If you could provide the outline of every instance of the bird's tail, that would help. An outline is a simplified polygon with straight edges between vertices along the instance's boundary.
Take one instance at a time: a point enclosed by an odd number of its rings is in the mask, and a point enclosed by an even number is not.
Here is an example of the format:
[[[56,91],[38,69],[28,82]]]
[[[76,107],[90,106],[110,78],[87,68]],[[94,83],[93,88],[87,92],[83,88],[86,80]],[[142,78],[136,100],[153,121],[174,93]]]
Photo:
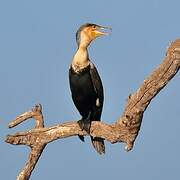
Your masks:
[[[105,149],[104,140],[101,138],[95,137],[94,139],[91,135],[91,141],[93,146],[100,155],[105,153]]]

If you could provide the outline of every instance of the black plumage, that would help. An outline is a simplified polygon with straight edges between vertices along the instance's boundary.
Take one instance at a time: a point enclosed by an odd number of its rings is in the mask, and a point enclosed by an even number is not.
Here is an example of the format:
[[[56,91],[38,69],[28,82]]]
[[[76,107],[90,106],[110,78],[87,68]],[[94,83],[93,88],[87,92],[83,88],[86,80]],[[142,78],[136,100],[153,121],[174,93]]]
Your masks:
[[[103,105],[104,96],[103,95],[103,88],[101,80],[96,68],[92,62],[90,62],[90,64],[79,72],[77,74],[73,69],[71,65],[69,72],[69,77],[70,87],[72,94],[72,98],[75,105],[82,117],[82,121],[84,129],[86,130],[86,127],[89,127],[91,121],[100,121]],[[99,138],[95,138],[91,137],[93,145],[95,148],[100,154],[105,152],[105,149],[103,139]],[[82,137],[79,138],[83,139]]]

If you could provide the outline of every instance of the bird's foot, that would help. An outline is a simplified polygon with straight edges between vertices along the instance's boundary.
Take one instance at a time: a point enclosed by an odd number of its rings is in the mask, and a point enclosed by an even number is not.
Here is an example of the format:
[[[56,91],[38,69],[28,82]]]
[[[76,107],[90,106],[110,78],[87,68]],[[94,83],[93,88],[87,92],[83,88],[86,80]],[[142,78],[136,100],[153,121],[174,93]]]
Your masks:
[[[86,119],[82,119],[78,121],[77,122],[82,130],[85,130],[89,135],[90,133],[90,128],[91,124],[90,121],[86,121]]]
[[[91,112],[87,115],[89,116],[85,119],[83,117],[81,120],[77,121],[77,122],[82,130],[84,130],[89,134],[90,134],[91,120],[90,118]]]
[[[78,135],[79,139],[83,142],[85,141],[84,138],[84,136]]]

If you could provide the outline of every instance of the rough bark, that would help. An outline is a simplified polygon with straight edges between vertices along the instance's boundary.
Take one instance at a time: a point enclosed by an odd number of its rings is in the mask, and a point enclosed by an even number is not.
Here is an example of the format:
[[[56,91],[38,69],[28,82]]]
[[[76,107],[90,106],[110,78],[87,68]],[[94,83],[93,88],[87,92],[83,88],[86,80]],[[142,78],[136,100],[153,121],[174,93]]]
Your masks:
[[[143,118],[143,114],[151,101],[159,92],[174,76],[178,71],[180,67],[180,38],[179,40],[174,41],[167,50],[165,57],[162,63],[152,72],[148,78],[146,78],[137,91],[129,96],[123,113],[121,117],[114,123],[110,125],[103,122],[92,122],[90,131],[90,135],[96,137],[100,137],[112,143],[122,142],[126,144],[125,148],[127,152],[132,149],[135,140],[141,127],[141,123]],[[47,144],[55,140],[72,136],[81,135],[89,135],[84,131],[82,131],[77,123],[77,121],[73,121],[50,127],[44,127],[44,122],[42,112],[42,107],[39,103],[30,111],[26,112],[19,116],[9,124],[9,128],[12,128],[22,122],[30,118],[35,119],[36,124],[34,128],[26,132],[19,132],[13,135],[7,135],[5,142],[16,145],[26,145],[30,147],[31,151],[27,162],[25,166],[17,177],[17,180],[28,180],[43,150]]]

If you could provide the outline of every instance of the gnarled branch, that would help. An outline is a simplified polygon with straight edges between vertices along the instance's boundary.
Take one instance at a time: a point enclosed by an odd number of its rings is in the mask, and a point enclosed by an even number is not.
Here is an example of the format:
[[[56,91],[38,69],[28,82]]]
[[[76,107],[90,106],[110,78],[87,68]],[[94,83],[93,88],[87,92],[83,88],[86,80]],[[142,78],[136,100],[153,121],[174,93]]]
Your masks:
[[[126,144],[125,149],[128,151],[132,149],[135,140],[137,136],[140,129],[141,123],[143,118],[143,114],[151,101],[158,93],[174,76],[178,71],[180,67],[180,38],[172,43],[168,49],[165,57],[163,61],[158,68],[154,70],[150,76],[146,79],[144,81],[138,90],[134,94],[129,95],[125,109],[121,117],[114,123],[110,125],[103,122],[93,121],[91,125],[90,135],[96,137],[100,137],[112,143],[122,142]],[[19,116],[9,124],[9,129],[30,118],[35,119],[36,123],[36,127],[26,132],[19,132],[13,135],[7,135],[5,142],[16,145],[25,145],[30,146],[31,150],[27,163],[18,176],[16,180],[28,180],[43,150],[47,144],[55,140],[72,136],[81,135],[88,135],[86,132],[81,130],[77,122],[78,121],[73,121],[50,127],[44,127],[44,122],[42,112],[42,107],[39,103],[30,111],[26,112]]]

